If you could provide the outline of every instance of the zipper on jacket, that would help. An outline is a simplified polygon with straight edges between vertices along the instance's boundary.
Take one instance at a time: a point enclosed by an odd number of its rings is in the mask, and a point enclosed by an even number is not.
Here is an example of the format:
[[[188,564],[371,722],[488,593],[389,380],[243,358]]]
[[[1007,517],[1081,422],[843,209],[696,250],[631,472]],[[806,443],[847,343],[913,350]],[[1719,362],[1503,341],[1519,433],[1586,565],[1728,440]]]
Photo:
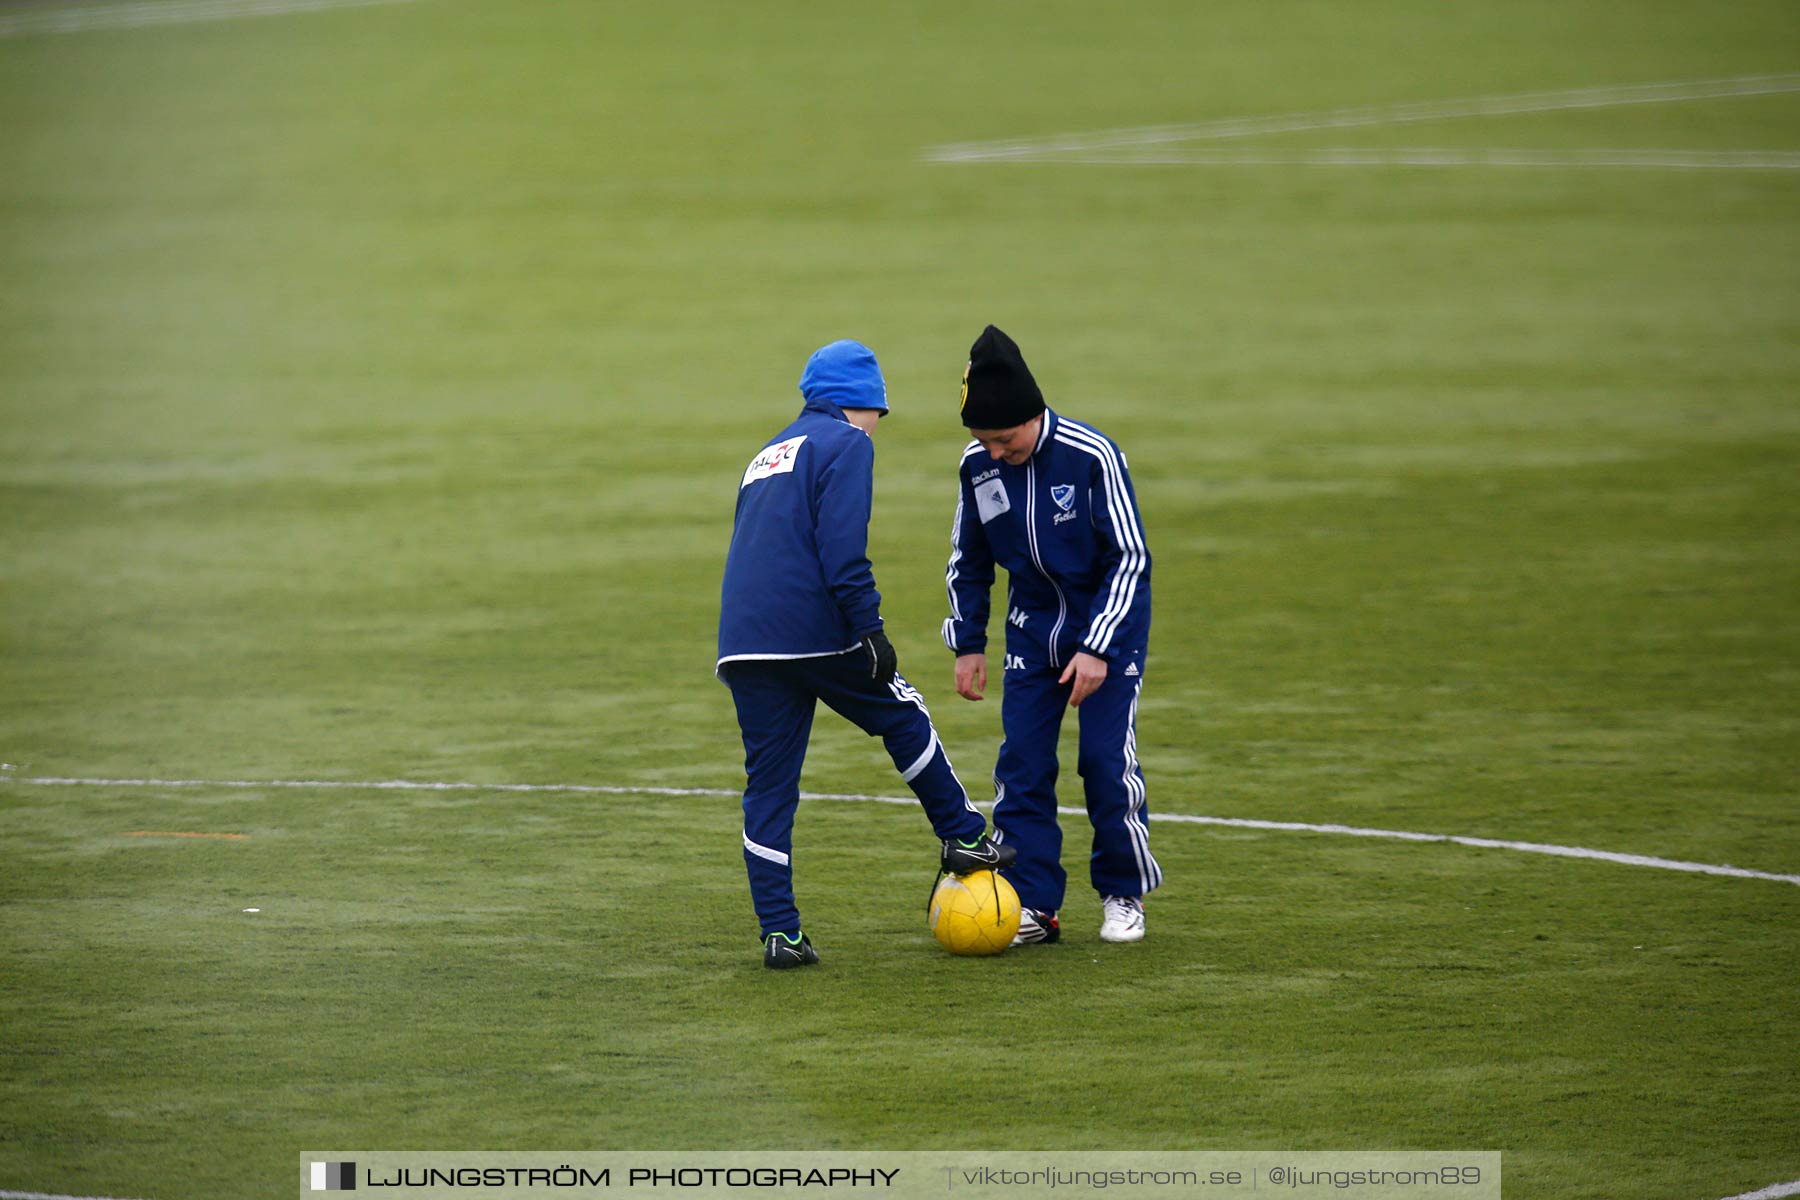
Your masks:
[[[1066,622],[1067,606],[1063,591],[1057,582],[1044,567],[1038,546],[1036,514],[1037,490],[1035,480],[1035,467],[1036,454],[1028,461],[1027,508],[1028,549],[1034,564],[1056,592],[1059,605],[1059,614],[1048,639],[1047,652],[1052,666],[1061,666],[1057,650],[1057,643],[1061,630]]]

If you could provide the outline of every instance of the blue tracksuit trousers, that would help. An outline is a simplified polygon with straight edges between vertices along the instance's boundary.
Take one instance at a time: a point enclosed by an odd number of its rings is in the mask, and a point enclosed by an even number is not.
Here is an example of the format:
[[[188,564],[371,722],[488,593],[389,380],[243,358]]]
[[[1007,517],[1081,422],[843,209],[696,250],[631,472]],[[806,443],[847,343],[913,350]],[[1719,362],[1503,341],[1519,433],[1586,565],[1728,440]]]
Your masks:
[[[792,884],[792,830],[799,797],[799,782],[817,701],[822,701],[871,736],[880,736],[895,766],[922,804],[937,838],[972,840],[985,832],[986,822],[958,780],[918,692],[898,676],[886,687],[871,682],[867,656],[859,649],[846,654],[785,660],[742,660],[725,663],[721,676],[732,692],[745,748],[747,784],[743,799],[745,864],[762,934],[799,931],[800,920]]]
[[[1003,678],[1002,719],[1004,737],[995,772],[996,800],[994,820],[998,838],[1018,851],[1017,861],[1002,873],[1014,884],[1024,906],[1052,913],[1063,906],[1067,877],[1060,861],[1062,835],[1057,815],[1058,741],[1072,686],[1058,683],[1061,670],[1029,650],[1023,656],[1007,653]],[[1078,773],[1082,779],[1093,835],[1089,860],[1089,880],[1100,895],[1142,896],[1161,884],[1162,873],[1149,849],[1145,782],[1137,760],[1135,724],[1145,656],[1139,652],[1115,658],[1104,684],[1075,710],[1079,723]]]

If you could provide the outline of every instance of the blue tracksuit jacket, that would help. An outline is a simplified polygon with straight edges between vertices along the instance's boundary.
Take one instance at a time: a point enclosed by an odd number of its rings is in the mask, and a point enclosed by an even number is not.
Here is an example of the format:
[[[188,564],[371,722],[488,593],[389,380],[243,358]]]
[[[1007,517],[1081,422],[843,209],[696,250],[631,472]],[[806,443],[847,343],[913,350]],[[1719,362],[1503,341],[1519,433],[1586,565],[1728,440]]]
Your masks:
[[[1046,410],[1039,441],[1031,458],[1017,467],[992,458],[972,440],[960,460],[961,493],[953,530],[953,551],[946,573],[951,613],[942,626],[945,643],[959,655],[985,651],[990,591],[997,563],[1009,571],[1008,644],[1040,649],[1049,665],[1061,667],[1080,649],[1108,660],[1147,648],[1150,619],[1150,559],[1125,456],[1113,441],[1091,427]]]
[[[798,418],[773,438],[745,471],[737,498],[735,525],[724,574],[717,662],[810,658],[842,653],[855,648],[862,637],[882,627],[880,600],[867,551],[867,532],[871,513],[874,451],[871,437],[845,420],[840,409],[828,399],[808,399]]]

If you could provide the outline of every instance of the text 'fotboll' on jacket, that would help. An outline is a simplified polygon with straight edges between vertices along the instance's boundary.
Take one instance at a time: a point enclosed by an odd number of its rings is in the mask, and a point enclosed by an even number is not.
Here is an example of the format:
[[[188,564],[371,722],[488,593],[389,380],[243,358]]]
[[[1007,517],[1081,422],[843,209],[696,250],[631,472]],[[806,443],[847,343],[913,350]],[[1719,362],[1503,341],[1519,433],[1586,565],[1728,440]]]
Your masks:
[[[1039,438],[1031,457],[1017,467],[991,457],[977,441],[967,444],[960,463],[960,497],[952,532],[952,550],[946,574],[951,614],[942,627],[946,645],[959,654],[984,652],[996,563],[1008,569],[1008,644],[1040,647],[1051,664],[1061,666],[1080,649],[1107,659],[1146,649],[1150,622],[1150,558],[1125,457],[1119,447],[1095,428],[1045,410]]]
[[[842,411],[828,400],[808,399],[799,416],[760,451],[746,467],[739,486],[733,534],[724,573],[718,647],[719,665],[735,660],[815,657],[849,651],[867,634],[881,628],[880,601],[866,547],[872,500],[874,451],[871,438],[844,418]]]

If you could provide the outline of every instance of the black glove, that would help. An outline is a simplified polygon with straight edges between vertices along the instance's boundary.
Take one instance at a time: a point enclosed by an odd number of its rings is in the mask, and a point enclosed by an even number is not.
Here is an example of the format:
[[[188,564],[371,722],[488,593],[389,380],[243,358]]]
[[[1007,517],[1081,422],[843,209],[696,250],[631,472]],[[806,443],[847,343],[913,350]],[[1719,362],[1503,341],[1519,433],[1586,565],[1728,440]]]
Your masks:
[[[886,686],[893,680],[897,672],[897,654],[884,632],[879,629],[862,638],[860,645],[868,658],[871,680],[879,686]]]

